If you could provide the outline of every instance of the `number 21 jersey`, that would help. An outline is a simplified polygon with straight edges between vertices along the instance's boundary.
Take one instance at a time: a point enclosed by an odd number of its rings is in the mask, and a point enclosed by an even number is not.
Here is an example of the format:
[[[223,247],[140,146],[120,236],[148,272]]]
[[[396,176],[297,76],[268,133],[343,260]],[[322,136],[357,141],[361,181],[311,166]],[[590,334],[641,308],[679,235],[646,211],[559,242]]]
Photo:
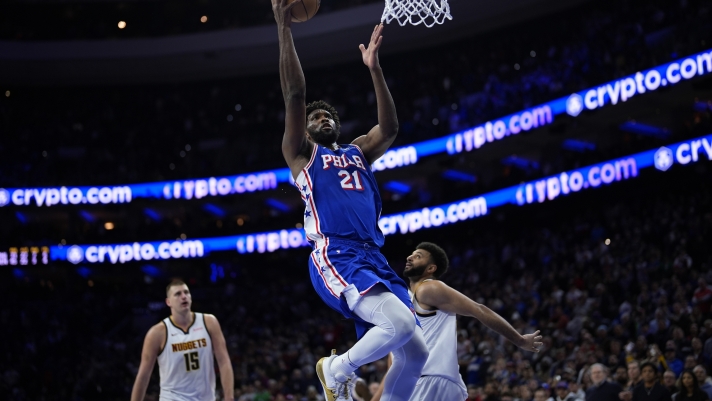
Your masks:
[[[328,237],[339,238],[368,243],[380,247],[384,244],[384,237],[378,225],[382,204],[376,180],[366,159],[359,147],[352,144],[339,146],[339,150],[334,150],[315,144],[311,157],[307,165],[298,176],[295,183],[306,206],[304,214],[304,228],[308,239],[317,247],[323,247]]]

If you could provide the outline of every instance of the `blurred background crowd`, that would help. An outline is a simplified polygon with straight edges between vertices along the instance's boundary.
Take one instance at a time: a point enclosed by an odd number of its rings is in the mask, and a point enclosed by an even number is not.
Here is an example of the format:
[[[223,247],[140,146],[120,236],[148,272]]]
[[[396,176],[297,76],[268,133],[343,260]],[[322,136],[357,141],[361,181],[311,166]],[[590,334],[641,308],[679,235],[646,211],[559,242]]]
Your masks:
[[[565,384],[577,399],[585,399],[585,391],[594,387],[589,370],[597,362],[608,369],[608,380],[626,389],[641,380],[633,363],[653,362],[659,381],[676,392],[683,371],[708,369],[712,360],[712,263],[709,249],[712,233],[711,171],[707,168],[691,173],[683,170],[662,180],[652,175],[630,184],[629,194],[617,195],[615,188],[607,188],[585,200],[567,198],[552,206],[543,204],[535,214],[518,209],[485,217],[465,229],[451,227],[438,234],[425,233],[389,238],[384,253],[398,272],[419,240],[438,241],[448,252],[453,266],[443,280],[473,299],[491,307],[524,333],[542,330],[545,346],[540,354],[524,353],[471,318],[459,318],[457,339],[460,370],[470,392],[470,400],[546,400]],[[6,344],[0,376],[4,387],[15,400],[56,399],[126,399],[133,384],[145,330],[166,315],[163,286],[172,276],[185,278],[193,294],[194,310],[212,313],[220,319],[233,363],[239,400],[320,400],[320,385],[314,375],[314,364],[332,348],[344,351],[355,339],[352,323],[324,306],[311,288],[304,263],[310,250],[304,249],[265,254],[219,257],[212,261],[174,261],[167,269],[101,266],[80,270],[57,268],[41,274],[26,271],[13,277],[8,271],[0,284],[7,297],[0,310],[2,336]],[[358,373],[368,383],[379,383],[387,369],[384,359],[362,368]],[[155,376],[148,393],[156,395],[158,382]],[[699,384],[710,383],[698,372]],[[660,194],[659,185],[670,189]]]
[[[634,180],[524,208],[506,207],[469,222],[411,234],[388,236],[383,252],[398,273],[418,241],[436,241],[448,251],[452,266],[443,281],[500,314],[522,333],[542,330],[545,348],[538,354],[524,353],[471,318],[459,318],[457,343],[460,370],[472,401],[655,401],[712,399],[712,170],[703,162],[665,172],[644,171]],[[355,341],[352,324],[321,303],[311,287],[306,268],[307,248],[260,254],[214,254],[207,259],[161,261],[113,266],[76,266],[58,262],[36,267],[4,267],[0,272],[0,333],[5,343],[0,368],[0,398],[16,400],[127,400],[137,371],[145,331],[169,313],[163,301],[165,284],[173,277],[183,277],[193,293],[194,310],[216,315],[222,324],[235,374],[237,401],[323,400],[313,365],[332,348],[342,351]],[[121,184],[238,174],[283,167],[280,146],[284,115],[278,77],[273,74],[217,81],[152,85],[65,87],[14,86],[0,81],[0,187]],[[382,64],[398,110],[401,129],[396,146],[439,137],[712,47],[712,0],[621,0],[595,2],[432,48],[382,57]],[[513,164],[498,159],[473,162],[488,150],[436,160],[437,170],[410,174],[420,183],[406,195],[383,189],[384,214],[447,202],[711,132],[712,80],[700,77],[672,108],[657,100],[639,100],[635,107],[654,114],[668,113],[664,136],[622,132],[619,124],[632,119],[629,115],[588,128],[565,116],[551,126],[520,135],[519,148],[535,147],[535,135],[557,138],[556,144],[544,144],[537,159]],[[289,227],[300,221],[301,210],[275,211],[258,195],[210,201],[228,211],[228,218],[206,213],[206,201],[178,202],[164,209],[147,201],[93,208],[21,211],[0,208],[0,245],[87,243],[157,240],[166,238],[228,235]],[[188,34],[272,23],[268,1],[242,0],[230,3],[214,1],[146,2],[59,2],[51,4],[17,1],[0,5],[0,39],[14,41],[69,40],[107,40]],[[375,99],[367,70],[357,62],[306,71],[310,100],[323,99],[334,104],[341,115],[343,137],[349,140],[376,124]],[[561,140],[587,129],[604,139],[584,152],[560,147]],[[357,373],[372,390],[387,372],[385,359],[366,366]],[[123,13],[134,22],[120,33],[96,16],[108,11]],[[473,171],[474,182],[447,182],[440,175],[443,168]],[[320,14],[363,5],[373,0],[323,1]],[[158,400],[158,378],[155,372],[147,399]],[[117,221],[115,230],[105,230],[105,215]],[[205,24],[182,15],[209,15]],[[651,393],[648,369],[660,388]],[[160,217],[146,218],[148,207]],[[297,197],[283,186],[276,191]]]

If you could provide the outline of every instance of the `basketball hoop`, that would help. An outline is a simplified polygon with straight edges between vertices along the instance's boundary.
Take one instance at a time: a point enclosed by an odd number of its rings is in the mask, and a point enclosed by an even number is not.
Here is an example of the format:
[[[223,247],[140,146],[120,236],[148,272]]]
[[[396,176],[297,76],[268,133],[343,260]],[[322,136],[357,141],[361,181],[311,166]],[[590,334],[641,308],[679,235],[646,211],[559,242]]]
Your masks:
[[[395,19],[402,27],[407,24],[418,25],[422,23],[429,28],[435,25],[444,23],[445,19],[452,20],[450,12],[450,8],[447,0],[385,0],[386,4],[381,22],[389,23]]]

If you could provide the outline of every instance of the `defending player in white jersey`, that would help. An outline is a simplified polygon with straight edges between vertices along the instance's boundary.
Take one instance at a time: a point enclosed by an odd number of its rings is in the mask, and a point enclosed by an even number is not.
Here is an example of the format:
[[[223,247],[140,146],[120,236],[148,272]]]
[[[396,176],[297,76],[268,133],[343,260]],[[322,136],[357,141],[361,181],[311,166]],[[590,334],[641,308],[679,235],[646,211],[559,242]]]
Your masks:
[[[151,328],[145,337],[140,365],[131,396],[131,401],[140,401],[144,399],[154,365],[157,359],[159,365],[160,387],[159,401],[215,401],[215,372],[213,355],[217,358],[225,401],[234,401],[234,381],[233,372],[224,337],[218,321],[215,316],[191,311],[192,297],[186,284],[179,280],[173,280],[166,288],[166,304],[171,308],[171,315]]]
[[[459,371],[457,355],[457,330],[456,315],[474,317],[493,330],[524,350],[538,353],[542,344],[539,330],[532,334],[520,335],[506,320],[484,305],[475,302],[438,279],[448,270],[449,263],[447,255],[442,248],[433,243],[423,242],[417,246],[415,251],[408,257],[403,275],[408,279],[412,300],[423,329],[430,356],[427,360],[410,401],[430,401],[434,400],[453,401],[462,401],[467,399],[467,390]],[[380,390],[370,401],[380,401]]]

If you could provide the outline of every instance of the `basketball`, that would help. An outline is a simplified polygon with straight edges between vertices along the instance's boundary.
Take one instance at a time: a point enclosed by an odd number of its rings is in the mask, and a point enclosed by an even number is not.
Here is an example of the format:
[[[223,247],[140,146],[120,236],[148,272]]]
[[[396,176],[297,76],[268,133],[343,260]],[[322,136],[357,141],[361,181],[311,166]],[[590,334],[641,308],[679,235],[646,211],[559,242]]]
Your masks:
[[[301,4],[298,4],[293,7],[291,11],[292,17],[292,22],[304,22],[312,18],[317,12],[320,6],[320,0],[302,0]],[[290,0],[290,3],[294,2],[296,0]]]

